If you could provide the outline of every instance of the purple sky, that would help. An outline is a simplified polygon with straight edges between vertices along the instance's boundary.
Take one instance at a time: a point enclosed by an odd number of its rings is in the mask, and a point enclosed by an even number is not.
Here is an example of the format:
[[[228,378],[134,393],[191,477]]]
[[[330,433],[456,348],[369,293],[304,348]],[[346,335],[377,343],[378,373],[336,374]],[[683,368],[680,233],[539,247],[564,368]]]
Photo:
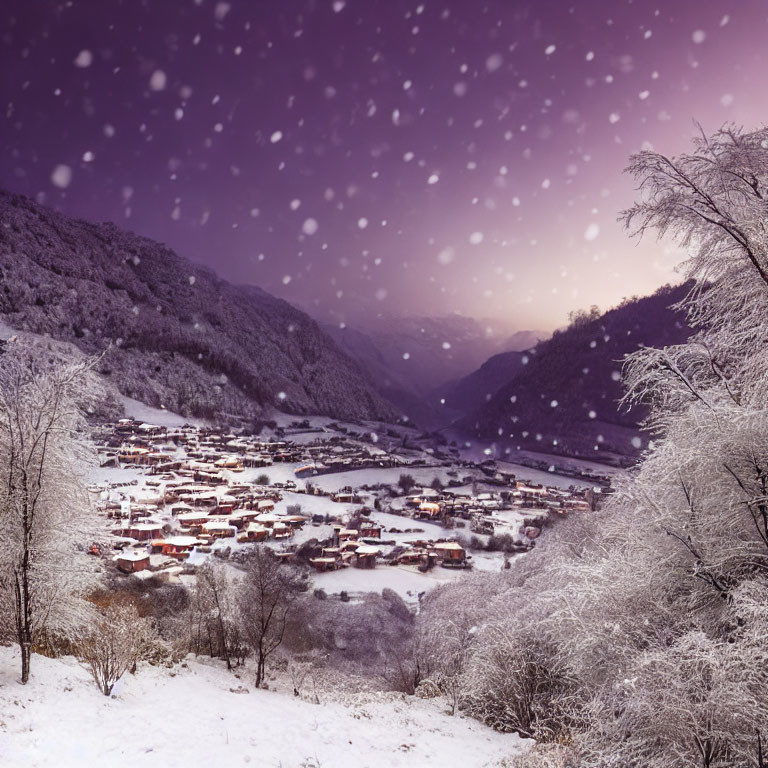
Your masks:
[[[620,175],[630,153],[644,145],[675,153],[686,148],[697,119],[709,132],[728,120],[754,128],[765,120],[768,91],[766,60],[768,5],[761,0],[632,2],[529,0],[229,0],[4,0],[0,49],[0,184],[86,219],[109,220],[166,243],[233,281],[254,283],[320,314],[354,322],[362,313],[399,311],[439,315],[454,312],[506,320],[514,327],[552,328],[563,323],[570,309],[596,304],[606,308],[626,295],[646,293],[672,279],[679,255],[651,241],[636,245],[619,230],[615,215],[633,199],[632,183]]]

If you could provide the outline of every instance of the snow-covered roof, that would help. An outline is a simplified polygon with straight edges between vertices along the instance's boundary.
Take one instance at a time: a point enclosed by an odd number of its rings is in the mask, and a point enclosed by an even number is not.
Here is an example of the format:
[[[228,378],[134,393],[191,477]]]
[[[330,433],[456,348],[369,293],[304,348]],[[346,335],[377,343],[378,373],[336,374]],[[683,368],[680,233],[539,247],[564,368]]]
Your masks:
[[[233,528],[234,526],[224,521],[217,521],[215,520],[204,523],[203,529],[207,531],[214,530],[228,530]]]
[[[134,562],[143,560],[149,558],[149,553],[145,551],[128,550],[120,553],[113,559]]]
[[[196,537],[179,535],[177,536],[173,536],[154,542],[159,544],[162,543],[180,547],[192,547],[199,543],[199,541]]]
[[[448,550],[463,550],[463,548],[458,542],[452,541],[447,542],[437,542],[431,546],[435,549]]]

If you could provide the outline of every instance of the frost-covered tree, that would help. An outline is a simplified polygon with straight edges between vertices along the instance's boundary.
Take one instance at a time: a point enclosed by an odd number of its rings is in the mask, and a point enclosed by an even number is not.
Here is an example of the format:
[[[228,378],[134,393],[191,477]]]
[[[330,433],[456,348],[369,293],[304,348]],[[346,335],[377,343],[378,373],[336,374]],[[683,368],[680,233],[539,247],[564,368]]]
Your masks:
[[[536,625],[535,615],[524,616],[517,605],[510,610],[501,609],[498,616],[490,621],[480,630],[465,672],[465,700],[467,712],[497,730],[510,731],[544,742],[551,742],[567,731],[571,725],[571,714],[577,686],[562,656]]]
[[[94,582],[94,565],[83,561],[80,556],[91,542],[93,518],[81,474],[89,454],[82,407],[87,395],[92,359],[64,365],[38,345],[17,341],[6,344],[0,356],[0,559],[0,626],[3,634],[18,643],[21,656],[21,682],[27,683],[33,646],[51,644],[59,640],[72,641],[88,618],[88,605],[83,598]]]
[[[727,421],[729,413],[762,410],[768,373],[765,343],[768,338],[768,235],[765,222],[768,211],[768,128],[747,133],[728,126],[712,136],[697,139],[693,152],[673,159],[654,152],[642,152],[633,157],[628,170],[638,180],[641,200],[622,215],[625,224],[636,235],[653,229],[689,252],[683,268],[694,287],[682,304],[697,332],[690,343],[661,350],[641,350],[631,357],[626,369],[629,406],[642,401],[652,407],[652,423],[662,429],[690,405],[715,416],[717,410],[724,410],[720,422]]]
[[[467,683],[466,672],[472,654],[479,625],[487,615],[484,601],[478,601],[478,588],[487,589],[486,601],[492,588],[485,580],[467,579],[461,583],[440,586],[429,592],[422,604],[418,621],[415,653],[420,676],[433,682],[447,699],[452,715],[463,705]]]
[[[636,231],[656,230],[689,251],[684,271],[694,286],[681,305],[696,330],[689,343],[661,349],[639,349],[625,363],[626,407],[645,406],[654,439],[637,468],[615,482],[615,493],[579,531],[571,520],[516,569],[518,581],[491,600],[479,590],[463,600],[483,604],[484,611],[466,663],[469,696],[481,716],[504,714],[502,722],[511,722],[528,670],[521,662],[533,655],[542,671],[564,673],[568,686],[554,699],[558,736],[570,749],[535,750],[517,762],[520,766],[573,765],[585,768],[758,765],[757,731],[768,722],[767,644],[768,621],[768,389],[768,130],[748,132],[727,128],[697,141],[692,153],[673,158],[643,151],[629,165],[640,185],[640,201],[624,215],[625,224]],[[535,634],[520,644],[523,626]]]
[[[210,656],[219,656],[225,660],[228,669],[232,669],[232,660],[243,656],[243,651],[239,623],[240,618],[236,598],[236,587],[225,565],[211,559],[196,570],[196,579],[190,610],[192,648],[197,654],[206,646]]]
[[[283,642],[289,615],[299,595],[306,591],[308,585],[306,576],[294,567],[284,563],[267,547],[257,547],[247,556],[245,576],[240,587],[238,602],[242,632],[257,660],[256,685],[260,686],[264,680],[266,661]]]
[[[78,644],[79,655],[89,668],[98,687],[105,696],[111,695],[115,683],[141,660],[151,655],[153,647],[158,643],[157,635],[151,620],[140,616],[135,606],[129,603],[108,605],[89,626],[83,638]]]

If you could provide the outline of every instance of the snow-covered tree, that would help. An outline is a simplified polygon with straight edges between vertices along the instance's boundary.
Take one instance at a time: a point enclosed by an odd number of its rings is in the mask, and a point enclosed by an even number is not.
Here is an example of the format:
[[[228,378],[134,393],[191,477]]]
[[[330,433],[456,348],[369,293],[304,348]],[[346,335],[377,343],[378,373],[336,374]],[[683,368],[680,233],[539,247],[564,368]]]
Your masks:
[[[639,181],[641,201],[625,214],[625,223],[640,232],[654,229],[690,251],[684,270],[694,286],[682,304],[697,331],[688,343],[662,349],[639,349],[625,364],[626,406],[646,406],[654,440],[637,468],[615,481],[615,492],[581,530],[570,520],[518,568],[518,580],[492,600],[477,587],[452,614],[461,617],[469,604],[482,604],[483,612],[465,664],[465,697],[482,717],[503,715],[497,727],[511,721],[519,703],[536,702],[525,689],[531,657],[547,688],[553,687],[547,675],[558,672],[557,685],[568,684],[543,711],[557,712],[553,732],[570,750],[535,750],[518,765],[575,764],[581,768],[695,766],[703,768],[758,764],[758,732],[768,720],[768,689],[765,638],[768,634],[768,411],[768,243],[768,131],[745,132],[728,128],[697,141],[693,152],[674,159],[646,151],[633,158],[629,168]]]
[[[92,516],[82,474],[88,455],[88,444],[81,406],[87,396],[92,359],[65,365],[46,353],[46,349],[20,341],[6,343],[0,357],[0,578],[0,623],[4,635],[15,640],[20,647],[22,683],[29,679],[31,653],[34,646],[54,643],[59,640],[72,641],[88,618],[88,604],[83,598],[94,583],[94,563],[85,562],[81,556],[92,541]]]
[[[190,612],[192,650],[197,654],[205,647],[211,656],[219,656],[225,660],[228,669],[232,668],[233,657],[241,658],[244,653],[239,626],[240,619],[236,599],[236,587],[226,567],[219,562],[210,559],[196,570],[196,579]]]
[[[140,617],[136,607],[130,603],[108,605],[89,626],[83,638],[78,644],[80,657],[88,666],[98,687],[105,696],[110,695],[116,682],[121,678],[124,673],[135,666],[137,662],[150,655],[158,640],[156,632],[150,619]]]
[[[242,632],[257,660],[256,685],[260,686],[264,680],[266,661],[283,642],[288,618],[298,596],[307,590],[307,577],[292,566],[282,563],[272,551],[265,547],[255,547],[246,560],[246,572],[239,591],[238,602]]]

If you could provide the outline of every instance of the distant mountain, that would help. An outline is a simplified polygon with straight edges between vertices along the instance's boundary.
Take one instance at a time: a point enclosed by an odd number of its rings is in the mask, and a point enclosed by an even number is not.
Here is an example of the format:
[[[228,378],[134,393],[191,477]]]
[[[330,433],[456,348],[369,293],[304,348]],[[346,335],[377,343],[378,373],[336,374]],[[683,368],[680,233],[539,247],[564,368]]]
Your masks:
[[[340,418],[395,419],[397,409],[375,392],[366,374],[305,313],[255,287],[230,285],[210,270],[194,264],[163,245],[125,231],[110,223],[96,224],[70,218],[43,207],[25,197],[0,191],[0,315],[10,326],[74,343],[86,353],[112,346],[101,367],[122,394],[187,415],[215,418],[225,415],[251,419],[273,408],[298,414],[315,413]]]
[[[484,397],[506,371],[512,374],[510,379],[498,387],[489,399],[472,410],[456,425],[470,435],[509,446],[540,450],[545,452],[599,458],[612,454],[633,455],[647,442],[639,439],[638,424],[646,414],[636,409],[629,413],[619,410],[618,402],[624,393],[620,377],[623,358],[641,346],[663,346],[683,343],[691,333],[684,315],[670,307],[683,298],[689,288],[688,284],[661,289],[649,297],[632,299],[598,317],[585,316],[538,345],[518,363],[514,358],[493,359],[453,389],[454,402],[471,405]]]
[[[475,319],[458,315],[431,317],[383,315],[372,317],[355,328],[370,339],[376,350],[391,371],[421,394],[426,394],[445,381],[458,378],[470,372],[493,354],[508,349],[505,345],[507,333]],[[343,336],[344,331],[333,336],[338,340]]]
[[[446,409],[464,414],[473,412],[491,400],[497,390],[515,378],[522,370],[529,355],[521,351],[511,351],[494,355],[474,372],[455,382],[449,382],[435,390],[432,397],[437,402],[441,402]]]
[[[549,338],[550,334],[542,331],[538,331],[522,330],[515,333],[506,340],[503,345],[504,350],[513,351],[523,351],[528,350],[534,347],[541,341]]]
[[[385,357],[371,337],[360,331],[346,327],[342,329],[338,325],[321,324],[321,326],[343,351],[356,361],[365,372],[376,390],[381,396],[398,406],[404,415],[421,423],[424,422],[424,411],[425,405],[415,383],[401,370]]]
[[[444,426],[451,417],[440,403],[440,391],[449,389],[452,385],[445,382],[456,382],[479,366],[491,356],[502,351],[524,349],[535,344],[545,334],[532,331],[521,331],[509,336],[503,328],[495,327],[490,323],[458,315],[438,317],[397,316],[386,315],[361,321],[361,327],[323,326],[341,348],[357,361],[375,383],[378,392],[401,408],[403,412],[422,426],[431,427]]]

